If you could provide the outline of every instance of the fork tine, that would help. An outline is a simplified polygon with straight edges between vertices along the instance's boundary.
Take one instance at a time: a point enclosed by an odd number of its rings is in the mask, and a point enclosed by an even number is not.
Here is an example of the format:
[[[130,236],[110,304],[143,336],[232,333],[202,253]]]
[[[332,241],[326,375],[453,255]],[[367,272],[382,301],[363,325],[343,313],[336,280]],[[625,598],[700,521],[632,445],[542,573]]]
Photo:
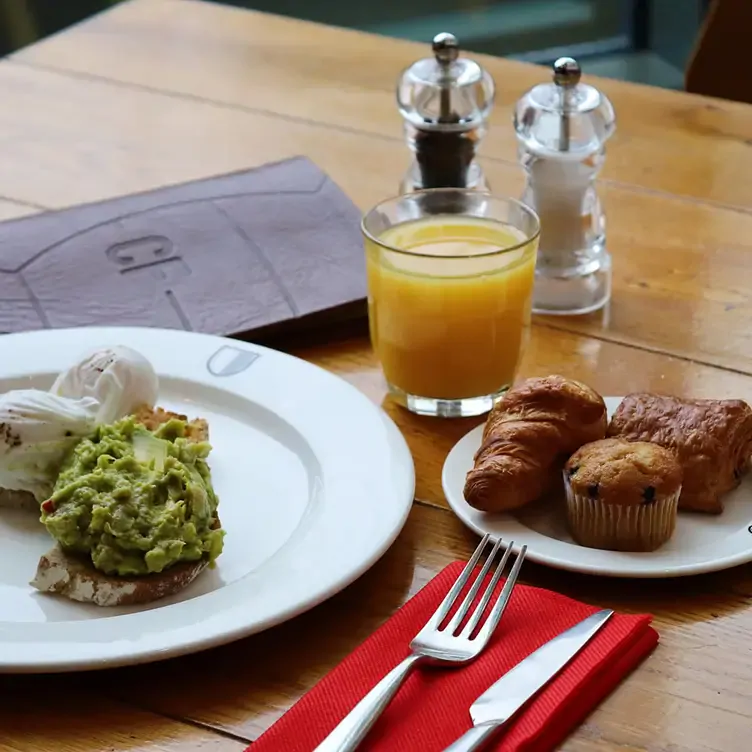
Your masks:
[[[448,634],[453,634],[467,614],[495,558],[501,543],[501,539],[497,539],[484,565],[457,611],[448,625],[446,629]]]
[[[515,541],[511,541],[504,553],[501,560],[496,569],[492,578],[471,618],[461,633],[465,637],[469,638],[478,625],[485,611],[505,568],[513,547]]]
[[[499,622],[508,603],[517,580],[527,550],[527,546],[523,545],[519,553],[507,579],[501,593],[488,618],[479,631],[477,638],[485,643],[489,639]],[[509,548],[511,551],[511,543]]]
[[[473,554],[461,573],[428,623],[436,628],[439,626],[448,613],[461,590],[463,589],[476,565],[490,537],[490,534],[485,534],[481,540]]]

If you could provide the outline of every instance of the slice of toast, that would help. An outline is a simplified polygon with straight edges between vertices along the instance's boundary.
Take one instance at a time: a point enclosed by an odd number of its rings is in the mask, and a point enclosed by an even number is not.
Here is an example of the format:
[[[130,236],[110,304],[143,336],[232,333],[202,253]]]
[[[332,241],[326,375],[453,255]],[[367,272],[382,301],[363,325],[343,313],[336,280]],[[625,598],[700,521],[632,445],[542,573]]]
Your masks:
[[[100,606],[122,606],[148,603],[179,592],[193,582],[209,564],[207,558],[194,562],[180,562],[159,573],[137,576],[124,576],[108,575],[96,569],[86,557],[64,551],[59,545],[55,546],[40,558],[35,576],[30,584],[39,591],[63,595],[75,601],[90,603]],[[186,438],[195,442],[209,440],[208,423],[202,419],[188,421],[186,416],[167,411],[160,408],[144,408],[136,413],[136,420],[152,431],[173,418],[187,421]],[[217,518],[216,527],[221,526]]]
[[[39,591],[63,595],[75,601],[91,603],[100,606],[121,606],[148,603],[178,592],[189,585],[207,567],[208,561],[204,559],[194,562],[181,562],[159,573],[141,576],[126,577],[108,575],[94,568],[89,559],[70,554],[57,545],[40,558],[35,577],[30,584]]]

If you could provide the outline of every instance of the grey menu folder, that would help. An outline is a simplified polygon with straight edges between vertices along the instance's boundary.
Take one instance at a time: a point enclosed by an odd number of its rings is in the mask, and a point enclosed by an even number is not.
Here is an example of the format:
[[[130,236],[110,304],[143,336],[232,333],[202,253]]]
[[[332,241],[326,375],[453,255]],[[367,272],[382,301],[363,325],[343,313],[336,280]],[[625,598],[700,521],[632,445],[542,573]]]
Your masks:
[[[309,160],[299,157],[254,169],[0,223],[0,333],[47,328],[114,325],[173,328],[223,335],[248,336],[293,330],[365,315],[365,263],[359,227],[360,212],[336,184]]]

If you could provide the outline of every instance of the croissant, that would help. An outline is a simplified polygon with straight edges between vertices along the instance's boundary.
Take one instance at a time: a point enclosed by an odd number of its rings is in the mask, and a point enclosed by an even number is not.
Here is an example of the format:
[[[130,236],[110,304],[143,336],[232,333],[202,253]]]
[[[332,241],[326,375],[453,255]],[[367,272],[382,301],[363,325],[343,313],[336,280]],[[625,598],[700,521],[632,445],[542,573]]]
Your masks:
[[[475,455],[473,467],[466,476],[464,495],[468,504],[481,511],[500,512],[518,508],[540,497],[561,479],[562,467],[567,458],[582,445],[606,437],[607,411],[602,397],[587,385],[554,375],[542,378],[530,378],[507,392],[491,411],[484,428],[481,446]]]

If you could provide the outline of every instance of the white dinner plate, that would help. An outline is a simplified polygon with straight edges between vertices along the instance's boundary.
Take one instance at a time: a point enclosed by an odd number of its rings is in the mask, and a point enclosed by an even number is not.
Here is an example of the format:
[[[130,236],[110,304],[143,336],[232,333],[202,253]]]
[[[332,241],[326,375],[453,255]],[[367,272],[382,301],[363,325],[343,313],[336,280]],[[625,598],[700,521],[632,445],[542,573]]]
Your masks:
[[[528,547],[527,559],[554,567],[579,572],[619,577],[652,578],[685,576],[719,570],[752,561],[752,478],[747,476],[740,487],[724,498],[725,511],[718,516],[679,512],[676,530],[671,539],[658,550],[648,553],[626,553],[587,548],[574,543],[567,530],[563,501],[558,505],[538,503],[514,513],[485,513],[468,506],[463,494],[465,476],[472,467],[474,454],[480,446],[483,426],[478,426],[462,438],[451,450],[444,464],[442,476],[443,490],[452,509],[467,526],[479,534],[489,533],[507,540],[515,540],[515,549],[526,543]],[[618,396],[605,398],[610,418],[621,400]]]
[[[93,347],[126,344],[149,358],[160,378],[160,406],[208,420],[213,449],[209,459],[226,535],[225,548],[214,570],[208,570],[179,595],[144,606],[103,608],[36,591],[28,585],[40,556],[52,543],[36,516],[20,510],[0,510],[0,672],[44,672],[90,669],[146,662],[212,647],[266,629],[305,611],[341,590],[372,566],[390,546],[405,523],[414,495],[414,467],[407,445],[392,421],[355,388],[320,368],[280,352],[234,340],[177,331],[136,328],[88,328],[7,335],[0,338],[0,392],[16,388],[49,388],[56,375]]]

